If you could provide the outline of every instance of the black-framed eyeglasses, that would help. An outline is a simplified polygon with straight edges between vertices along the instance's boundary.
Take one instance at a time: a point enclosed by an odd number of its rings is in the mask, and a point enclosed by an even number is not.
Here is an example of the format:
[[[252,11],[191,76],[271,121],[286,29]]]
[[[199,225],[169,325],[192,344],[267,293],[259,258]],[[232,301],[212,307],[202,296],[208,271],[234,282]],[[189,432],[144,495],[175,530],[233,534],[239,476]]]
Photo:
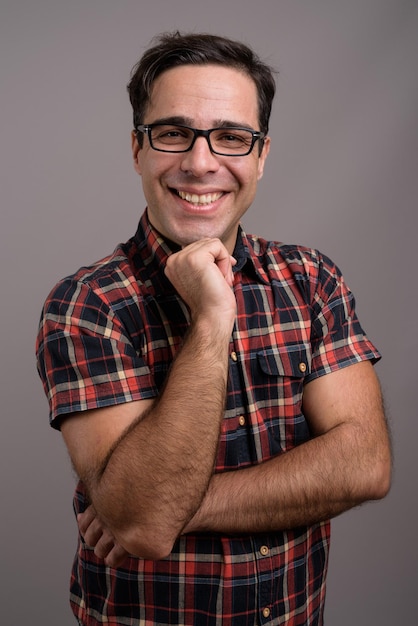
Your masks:
[[[135,132],[147,134],[152,149],[163,152],[178,153],[190,151],[198,137],[205,137],[212,153],[224,156],[245,156],[250,154],[256,142],[261,141],[260,153],[265,133],[247,128],[235,127],[221,127],[204,130],[198,129],[183,125],[156,123],[135,126]]]

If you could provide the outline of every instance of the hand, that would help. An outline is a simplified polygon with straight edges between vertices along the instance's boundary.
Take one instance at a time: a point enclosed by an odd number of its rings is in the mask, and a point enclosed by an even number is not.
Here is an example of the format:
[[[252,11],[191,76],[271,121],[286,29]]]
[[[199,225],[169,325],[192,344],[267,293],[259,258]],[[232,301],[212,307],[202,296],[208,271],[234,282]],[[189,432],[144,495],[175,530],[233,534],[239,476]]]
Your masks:
[[[192,319],[200,316],[213,317],[219,321],[229,324],[235,319],[236,309],[236,303],[232,288],[234,279],[232,269],[236,262],[219,239],[202,239],[187,246],[179,252],[172,255],[168,258],[165,273],[183,299],[190,308]]]
[[[77,521],[80,532],[83,537],[85,542],[89,547],[94,548],[94,552],[97,557],[104,559],[106,565],[115,568],[121,565],[124,560],[129,556],[128,552],[118,544],[110,531],[103,525],[98,517],[93,505],[90,505],[85,511],[77,516]]]

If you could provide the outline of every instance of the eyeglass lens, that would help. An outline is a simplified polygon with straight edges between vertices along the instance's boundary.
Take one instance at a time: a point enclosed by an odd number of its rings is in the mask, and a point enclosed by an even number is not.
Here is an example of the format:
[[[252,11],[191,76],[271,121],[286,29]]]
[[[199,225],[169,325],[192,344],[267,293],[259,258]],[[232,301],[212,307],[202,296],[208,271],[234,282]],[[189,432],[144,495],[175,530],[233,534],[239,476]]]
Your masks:
[[[208,132],[208,138],[211,149],[215,152],[227,155],[242,155],[246,154],[251,150],[253,143],[253,135],[251,131],[244,129],[224,127],[226,128],[213,129]],[[175,152],[187,151],[191,146],[194,140],[195,134],[193,129],[173,125],[157,124],[150,129],[150,138],[152,146],[156,149]]]

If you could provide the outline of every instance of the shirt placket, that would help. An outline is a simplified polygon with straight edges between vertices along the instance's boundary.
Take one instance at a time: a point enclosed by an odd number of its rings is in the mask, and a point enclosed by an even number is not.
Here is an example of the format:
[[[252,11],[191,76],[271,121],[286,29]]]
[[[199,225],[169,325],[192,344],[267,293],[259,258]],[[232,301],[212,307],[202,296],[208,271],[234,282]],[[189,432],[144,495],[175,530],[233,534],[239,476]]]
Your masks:
[[[258,616],[258,623],[263,625],[272,624],[273,614],[272,610],[273,604],[273,584],[271,550],[266,536],[262,535],[258,538],[256,534],[251,541],[254,562],[256,567],[258,581],[256,587],[256,604]],[[242,364],[238,347],[235,337],[235,333],[233,333],[230,344],[230,348],[229,359],[230,363],[229,372],[235,405],[237,412],[238,423],[240,428],[251,428],[249,416],[247,397],[243,386],[244,376],[241,370]],[[240,462],[245,463],[251,462],[251,454],[248,446],[241,445],[239,454]],[[244,454],[244,447],[247,452]]]
[[[271,547],[268,540],[265,536],[258,538],[255,536],[253,542],[257,568],[258,582],[257,604],[259,623],[261,625],[273,624],[274,615],[273,608],[275,605],[273,597],[273,573],[272,575],[273,565],[271,555]]]
[[[238,465],[247,465],[252,461],[251,456],[251,452],[249,448],[247,428],[249,423],[246,395],[243,388],[243,379],[237,346],[233,334],[230,342],[229,365],[230,391],[233,406],[232,409],[235,413],[236,426],[237,430],[245,430],[245,432],[239,432],[234,443],[229,444],[237,446],[236,453],[232,458],[236,459]],[[231,411],[231,405],[229,405],[229,414]]]

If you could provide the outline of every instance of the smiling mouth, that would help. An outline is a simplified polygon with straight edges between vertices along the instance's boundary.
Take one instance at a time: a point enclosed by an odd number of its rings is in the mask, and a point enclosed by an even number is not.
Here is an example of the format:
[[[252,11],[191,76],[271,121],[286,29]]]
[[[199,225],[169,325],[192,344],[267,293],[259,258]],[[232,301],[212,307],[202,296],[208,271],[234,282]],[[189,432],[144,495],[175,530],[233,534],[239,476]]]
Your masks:
[[[216,201],[221,198],[225,194],[222,192],[210,193],[198,195],[198,194],[181,191],[173,190],[180,198],[194,205],[199,206],[207,205],[212,203]]]

